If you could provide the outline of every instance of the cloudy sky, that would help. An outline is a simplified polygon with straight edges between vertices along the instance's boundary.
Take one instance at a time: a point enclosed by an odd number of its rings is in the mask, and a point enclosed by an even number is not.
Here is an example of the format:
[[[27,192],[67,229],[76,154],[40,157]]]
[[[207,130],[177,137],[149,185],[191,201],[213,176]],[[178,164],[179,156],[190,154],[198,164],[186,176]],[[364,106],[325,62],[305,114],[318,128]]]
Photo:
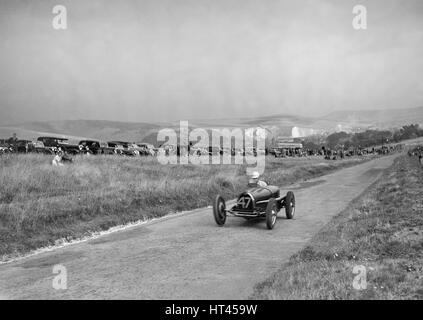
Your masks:
[[[419,0],[288,0],[89,0],[42,0],[0,0],[0,123],[34,120],[77,119],[97,119],[131,121],[162,121],[183,119],[252,116],[286,113],[305,115],[318,115],[341,109],[371,109],[416,107],[423,105],[423,1]],[[55,30],[52,26],[52,8],[59,3],[67,7],[68,30]],[[353,5],[366,5],[368,13],[367,30],[356,30],[352,27]]]

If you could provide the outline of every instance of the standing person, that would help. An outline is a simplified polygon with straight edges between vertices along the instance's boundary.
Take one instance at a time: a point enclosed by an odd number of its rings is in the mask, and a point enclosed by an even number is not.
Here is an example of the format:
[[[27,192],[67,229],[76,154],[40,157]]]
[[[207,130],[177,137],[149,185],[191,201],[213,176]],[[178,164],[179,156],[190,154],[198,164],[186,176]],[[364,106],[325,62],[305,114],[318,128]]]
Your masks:
[[[419,162],[421,166],[422,164],[422,157],[423,159],[422,151],[420,151],[419,156]]]

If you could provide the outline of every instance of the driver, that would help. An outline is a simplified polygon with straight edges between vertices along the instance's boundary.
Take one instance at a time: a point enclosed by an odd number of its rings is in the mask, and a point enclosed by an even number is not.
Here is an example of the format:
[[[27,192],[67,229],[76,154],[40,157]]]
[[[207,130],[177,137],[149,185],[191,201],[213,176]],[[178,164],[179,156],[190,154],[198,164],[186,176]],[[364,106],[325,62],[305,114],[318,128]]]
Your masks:
[[[269,185],[265,182],[261,180],[259,180],[260,176],[259,172],[256,171],[251,174],[248,185],[251,187],[265,187]]]

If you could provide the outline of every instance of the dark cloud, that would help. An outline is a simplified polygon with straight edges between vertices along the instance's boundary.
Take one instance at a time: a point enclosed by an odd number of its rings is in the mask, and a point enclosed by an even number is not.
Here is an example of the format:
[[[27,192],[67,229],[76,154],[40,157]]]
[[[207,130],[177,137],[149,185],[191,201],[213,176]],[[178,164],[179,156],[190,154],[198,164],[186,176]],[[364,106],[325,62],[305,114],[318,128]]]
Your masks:
[[[368,30],[358,32],[351,27],[352,9],[357,1],[284,1],[210,0],[92,1],[74,0],[60,1],[68,10],[68,31],[53,30],[51,9],[57,1],[26,1],[2,0],[0,7],[0,122],[52,119],[101,119],[147,121],[270,114],[277,113],[320,114],[335,109],[401,108],[421,105],[423,100],[421,73],[423,69],[423,6],[421,0],[395,1],[366,0],[360,2],[368,7]]]

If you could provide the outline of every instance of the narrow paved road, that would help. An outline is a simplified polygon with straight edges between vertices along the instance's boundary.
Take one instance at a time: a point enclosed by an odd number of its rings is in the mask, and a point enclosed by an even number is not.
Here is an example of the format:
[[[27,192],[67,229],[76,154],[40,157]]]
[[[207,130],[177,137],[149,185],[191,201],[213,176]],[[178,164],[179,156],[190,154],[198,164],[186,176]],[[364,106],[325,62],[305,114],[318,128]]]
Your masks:
[[[267,230],[264,221],[253,222],[238,218],[228,218],[227,223],[223,228],[215,225],[210,208],[197,210],[178,217],[172,217],[63,248],[0,266],[0,299],[79,299],[83,298],[92,299],[241,299],[249,296],[255,284],[265,279],[280,267],[294,253],[303,247],[318,230],[381,175],[382,170],[390,166],[396,156],[387,156],[293,186],[297,203],[295,220],[286,220],[282,211],[274,230]],[[61,264],[67,268],[67,290],[54,290],[52,284],[54,275],[52,271],[55,264]]]

